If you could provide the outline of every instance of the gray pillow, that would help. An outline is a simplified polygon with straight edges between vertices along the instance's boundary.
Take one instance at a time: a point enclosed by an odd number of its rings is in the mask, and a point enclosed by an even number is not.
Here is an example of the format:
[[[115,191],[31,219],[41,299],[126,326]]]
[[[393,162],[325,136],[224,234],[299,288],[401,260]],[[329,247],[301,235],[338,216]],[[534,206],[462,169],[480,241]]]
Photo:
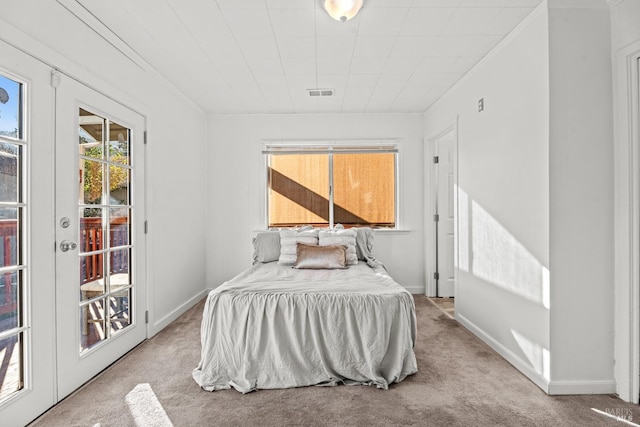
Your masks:
[[[355,229],[340,229],[336,228],[332,230],[320,230],[318,234],[319,238],[319,245],[322,246],[343,245],[347,247],[346,252],[346,265],[354,265],[358,263],[358,260],[356,250],[356,233]]]
[[[371,228],[367,227],[363,227],[359,228],[355,228],[356,232],[356,251],[358,260],[367,261],[373,258],[372,250],[373,246],[374,232]]]
[[[267,231],[263,232],[259,232],[252,240],[254,249],[253,256],[253,263],[264,263],[278,261],[281,249],[280,240],[280,233],[277,231]]]
[[[297,251],[296,247],[297,243],[301,243],[311,245],[318,245],[318,230],[305,230],[299,231],[291,229],[283,229],[279,231],[280,235],[280,246],[281,246],[278,263],[282,265],[292,265],[295,263],[297,256]]]

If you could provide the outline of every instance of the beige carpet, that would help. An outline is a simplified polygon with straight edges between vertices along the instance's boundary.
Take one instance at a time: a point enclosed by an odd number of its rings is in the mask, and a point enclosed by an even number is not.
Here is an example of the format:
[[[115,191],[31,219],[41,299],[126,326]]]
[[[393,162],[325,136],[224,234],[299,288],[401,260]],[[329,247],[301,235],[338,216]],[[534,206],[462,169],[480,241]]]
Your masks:
[[[419,372],[386,391],[364,386],[312,387],[283,390],[262,390],[245,395],[229,390],[210,393],[201,390],[191,378],[191,372],[198,362],[200,349],[199,330],[203,303],[199,304],[160,333],[137,348],[76,393],[53,408],[33,424],[38,427],[61,426],[126,426],[171,425],[177,426],[314,426],[398,426],[405,425],[430,426],[619,426],[629,425],[595,412],[592,407],[606,414],[617,414],[640,424],[640,410],[637,405],[627,404],[610,395],[567,396],[555,397],[548,396],[478,339],[434,306],[426,297],[415,295],[419,334],[416,350]]]

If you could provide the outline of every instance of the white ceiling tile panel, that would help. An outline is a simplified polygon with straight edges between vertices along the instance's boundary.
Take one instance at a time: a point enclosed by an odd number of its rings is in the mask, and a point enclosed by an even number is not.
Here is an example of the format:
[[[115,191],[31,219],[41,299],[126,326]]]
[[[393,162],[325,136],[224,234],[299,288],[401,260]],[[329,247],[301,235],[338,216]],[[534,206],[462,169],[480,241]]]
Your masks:
[[[209,1],[215,1],[220,8],[224,10],[227,9],[265,9],[266,7],[265,0],[206,0]]]
[[[363,36],[370,35],[374,36],[379,35],[390,35],[394,36],[399,33],[404,23],[408,10],[404,8],[363,8],[359,15],[361,16],[358,31],[358,36]]]
[[[497,7],[499,8],[507,6],[510,0],[462,0],[459,6],[465,8],[474,8],[485,7],[490,8]]]
[[[357,75],[353,74],[350,74],[347,81],[347,88],[373,88],[377,86],[377,83],[380,77],[380,74],[361,74]]]
[[[533,9],[534,8],[538,6],[542,1],[543,0],[508,0],[506,5],[504,6],[507,7],[525,7]]]
[[[257,58],[259,59],[249,60],[248,65],[252,74],[254,77],[259,76],[270,77],[278,75],[283,76],[284,74],[284,70],[281,61],[277,58]]]
[[[425,56],[437,39],[437,36],[398,36],[390,53],[390,57],[408,57],[412,56],[419,57]]]
[[[320,75],[325,74],[331,74],[348,75],[350,69],[351,63],[351,59],[320,59],[317,63],[317,70]]]
[[[470,35],[466,36],[439,36],[428,55],[437,56],[483,56],[487,53],[499,42],[502,37],[498,36],[489,36]]]
[[[381,74],[377,84],[377,88],[402,88],[407,82],[411,76],[411,74]]]
[[[314,9],[270,9],[268,14],[270,18],[274,35],[281,36],[310,37],[315,35],[314,20]]]
[[[383,57],[379,57],[373,58],[352,58],[350,73],[355,75],[360,74],[377,74],[381,73],[384,69],[386,62],[387,58]]]
[[[270,37],[261,37],[253,36],[251,37],[238,37],[236,41],[245,57],[250,58],[278,58],[280,57],[277,44],[274,38]]]
[[[379,86],[374,89],[372,93],[371,100],[384,99],[389,99],[393,100],[397,97],[402,88],[398,87],[381,87]]]
[[[411,6],[413,0],[366,0],[363,4],[363,8],[387,8],[391,7],[398,8],[407,8]]]
[[[415,8],[445,8],[458,7],[462,0],[413,0],[412,6]]]
[[[356,40],[353,56],[357,58],[385,57],[389,56],[395,40],[391,37],[379,36],[358,36]]]
[[[307,59],[282,59],[282,65],[285,75],[315,75],[316,69],[315,62]]]
[[[317,58],[322,59],[347,58],[351,58],[353,55],[356,38],[355,36],[322,36],[317,38]]]
[[[502,9],[498,8],[461,8],[456,10],[443,30],[440,35],[471,35],[483,32],[491,22],[493,22],[500,13]]]
[[[450,8],[414,8],[407,16],[400,34],[410,36],[439,35],[446,26],[456,9]]]
[[[278,37],[276,40],[280,56],[284,58],[311,59],[316,58],[316,39],[313,37]]]
[[[531,9],[527,8],[504,8],[501,12],[482,32],[482,34],[493,35],[505,35],[508,33],[530,13],[531,13]]]
[[[281,8],[286,9],[298,9],[303,8],[314,9],[316,0],[265,0],[268,8],[271,9]],[[238,0],[235,1],[238,2]]]
[[[347,83],[348,75],[344,74],[340,75],[341,74],[319,74],[317,86],[320,88],[331,88],[343,93]]]
[[[417,67],[421,62],[423,58],[419,57],[389,57],[387,60],[382,73],[391,74],[410,74],[414,73]]]
[[[441,56],[439,57],[425,57],[416,69],[416,74],[426,74],[444,72],[448,71],[458,60],[459,56]]]
[[[235,37],[262,36],[272,36],[273,32],[268,14],[266,8],[260,9],[239,9],[234,8],[223,10],[223,14]]]
[[[466,56],[464,57],[458,57],[455,63],[450,66],[447,71],[455,73],[464,73],[468,71],[472,67],[482,58],[478,56]]]

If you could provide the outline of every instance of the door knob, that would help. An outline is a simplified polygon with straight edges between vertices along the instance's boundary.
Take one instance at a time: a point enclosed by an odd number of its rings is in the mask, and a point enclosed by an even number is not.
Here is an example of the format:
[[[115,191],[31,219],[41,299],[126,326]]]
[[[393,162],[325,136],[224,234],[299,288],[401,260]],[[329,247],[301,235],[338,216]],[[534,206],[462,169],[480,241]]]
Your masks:
[[[62,252],[66,252],[70,250],[74,250],[77,248],[77,244],[74,242],[70,242],[66,240],[63,240],[60,244],[60,248]]]

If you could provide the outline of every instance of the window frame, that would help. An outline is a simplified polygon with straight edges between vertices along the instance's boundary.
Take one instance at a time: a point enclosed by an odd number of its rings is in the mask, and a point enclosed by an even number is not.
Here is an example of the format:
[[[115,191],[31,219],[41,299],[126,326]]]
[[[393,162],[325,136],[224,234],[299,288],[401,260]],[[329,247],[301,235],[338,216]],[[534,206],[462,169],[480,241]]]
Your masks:
[[[402,230],[400,223],[400,199],[399,195],[400,167],[400,145],[397,139],[358,139],[356,140],[263,140],[262,147],[262,152],[264,159],[264,219],[265,229],[270,228],[269,213],[269,157],[273,154],[328,154],[329,158],[328,166],[329,170],[329,218],[328,225],[331,230],[335,227],[334,218],[334,195],[333,172],[333,155],[340,154],[394,153],[394,227],[382,228],[376,228],[377,231],[398,231]]]

